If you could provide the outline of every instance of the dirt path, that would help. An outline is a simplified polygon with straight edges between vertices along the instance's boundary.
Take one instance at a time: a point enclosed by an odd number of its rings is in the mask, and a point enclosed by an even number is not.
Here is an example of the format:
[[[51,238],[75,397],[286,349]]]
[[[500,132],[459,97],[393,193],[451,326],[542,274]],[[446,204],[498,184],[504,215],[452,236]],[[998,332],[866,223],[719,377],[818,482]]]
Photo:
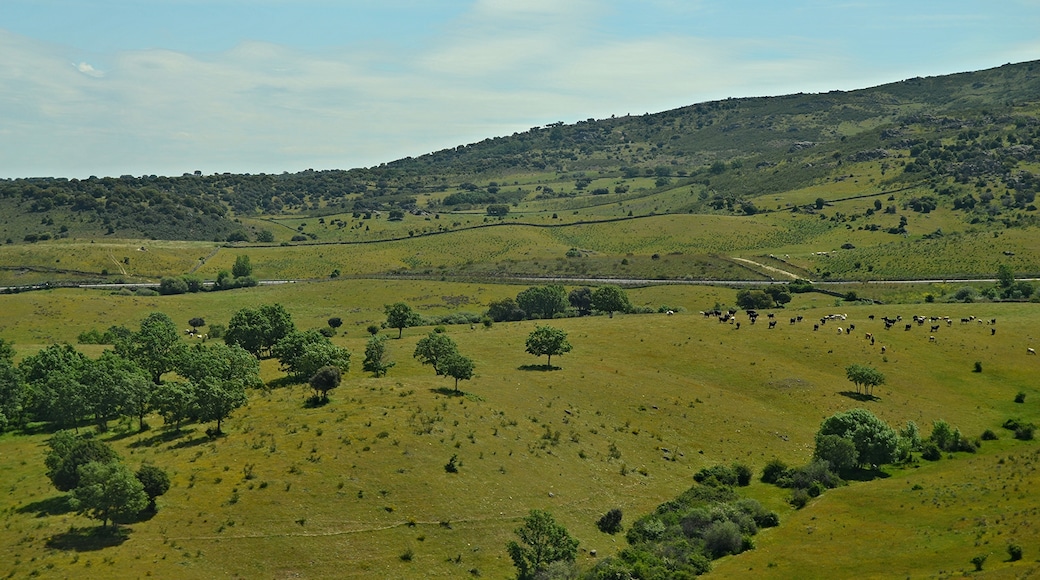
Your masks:
[[[746,259],[742,258],[733,257],[732,260],[752,265],[763,269],[767,271],[783,275],[795,280],[799,279],[799,276],[793,273]]]

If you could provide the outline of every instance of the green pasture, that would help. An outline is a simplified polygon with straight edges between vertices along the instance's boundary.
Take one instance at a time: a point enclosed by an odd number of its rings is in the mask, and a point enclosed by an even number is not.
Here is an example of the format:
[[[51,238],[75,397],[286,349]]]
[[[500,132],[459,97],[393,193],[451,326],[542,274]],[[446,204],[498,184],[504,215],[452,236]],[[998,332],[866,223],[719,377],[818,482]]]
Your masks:
[[[151,430],[138,434],[121,425],[105,436],[134,468],[146,459],[170,471],[174,484],[152,519],[131,525],[126,541],[103,546],[84,534],[94,523],[68,512],[42,472],[46,433],[0,436],[0,477],[6,483],[0,532],[0,575],[208,577],[218,576],[393,577],[506,577],[514,572],[503,548],[522,517],[532,508],[549,509],[581,542],[584,566],[623,547],[624,539],[601,534],[593,524],[607,509],[622,507],[625,525],[692,485],[692,473],[709,464],[741,460],[758,470],[774,456],[794,465],[809,460],[813,436],[823,416],[864,405],[896,427],[914,419],[927,434],[932,420],[943,419],[972,437],[993,428],[1003,440],[984,444],[980,453],[891,471],[891,477],[830,491],[798,513],[785,506],[783,492],[756,484],[748,492],[781,513],[781,526],[757,537],[758,549],[718,563],[718,574],[739,576],[749,570],[779,577],[855,576],[930,575],[966,568],[974,549],[994,551],[986,568],[1001,568],[1002,542],[1012,535],[1028,548],[1040,538],[1024,522],[1035,444],[1012,441],[999,425],[1010,416],[1037,421],[1036,358],[1025,354],[1036,342],[1037,313],[1032,304],[848,305],[818,294],[799,295],[778,315],[778,326],[721,324],[697,311],[734,301],[734,291],[720,288],[664,286],[629,291],[634,305],[684,307],[675,317],[658,314],[556,320],[553,324],[568,331],[574,351],[552,359],[556,370],[524,352],[523,341],[537,322],[499,323],[490,328],[449,325],[447,332],[478,365],[475,378],[461,383],[463,397],[450,394],[452,384],[410,358],[414,344],[430,327],[406,329],[403,339],[389,341],[395,366],[386,378],[372,379],[360,370],[367,324],[382,321],[382,304],[402,299],[429,315],[461,310],[478,311],[491,300],[516,294],[520,287],[429,282],[347,280],[146,299],[73,289],[0,296],[0,334],[23,354],[51,341],[72,341],[83,328],[135,323],[156,309],[180,321],[196,315],[222,324],[240,307],[276,302],[285,305],[300,328],[322,327],[329,316],[342,316],[346,323],[334,341],[355,353],[351,371],[326,407],[305,408],[309,389],[297,385],[252,393],[249,404],[224,424],[228,436],[211,441],[198,424],[171,433],[153,416]],[[843,368],[851,362],[875,366],[888,377],[874,401],[853,401]],[[867,315],[951,316],[953,326],[887,330]],[[829,322],[814,332],[812,322],[833,311],[849,314],[847,322]],[[263,361],[262,374],[268,382],[281,378],[276,361]],[[996,335],[988,324],[959,324],[960,317],[998,318]],[[462,466],[450,475],[442,467],[455,454]],[[981,541],[975,536],[981,516],[988,524]],[[839,335],[836,328],[850,323],[856,331]],[[1025,405],[1011,401],[1019,391],[1026,393]],[[886,547],[882,559],[865,556]],[[920,541],[897,542],[897,533]],[[873,331],[875,347],[863,338]]]

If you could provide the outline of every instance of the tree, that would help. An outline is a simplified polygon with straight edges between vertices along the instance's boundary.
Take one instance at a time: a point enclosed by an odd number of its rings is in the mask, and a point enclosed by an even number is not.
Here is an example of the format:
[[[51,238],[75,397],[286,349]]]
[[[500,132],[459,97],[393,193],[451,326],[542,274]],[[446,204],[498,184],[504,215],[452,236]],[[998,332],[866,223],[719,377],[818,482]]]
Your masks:
[[[588,315],[591,311],[592,307],[592,290],[588,287],[580,287],[572,290],[568,295],[568,301],[571,306],[577,310],[580,316]]]
[[[389,369],[393,367],[396,363],[388,360],[387,349],[387,344],[388,338],[384,335],[372,335],[366,344],[365,357],[363,364],[363,370],[371,373],[378,378],[386,375]]]
[[[204,319],[200,317],[193,317],[188,321],[188,325],[192,327],[193,331],[197,332],[198,328],[207,325]]]
[[[893,429],[869,411],[862,409],[853,409],[848,411],[835,414],[825,420],[817,433],[818,438],[825,435],[835,435],[851,440],[855,447],[857,465],[879,465],[893,462],[895,457],[899,436]]]
[[[617,285],[606,285],[598,288],[591,294],[592,307],[596,310],[608,312],[610,318],[612,318],[614,312],[626,312],[630,311],[632,307],[625,291]]]
[[[115,520],[122,517],[130,517],[140,513],[150,502],[142,484],[126,466],[118,462],[90,462],[80,467],[80,483],[73,491],[69,504],[80,513],[102,521],[102,527],[107,526],[109,519]]]
[[[846,367],[846,373],[848,380],[854,383],[857,389],[857,393],[861,392],[861,387],[865,395],[869,386],[871,396],[874,387],[881,385],[885,383],[885,378],[883,374],[875,368],[863,365],[853,364]]]
[[[275,344],[271,351],[273,356],[279,360],[281,369],[292,376],[306,380],[311,376],[316,368],[307,373],[303,371],[301,364],[305,353],[308,347],[314,344],[326,343],[331,344],[330,340],[315,329],[305,331],[295,331],[284,337]]]
[[[166,493],[170,487],[170,480],[168,474],[162,469],[150,464],[143,464],[140,469],[136,472],[135,476],[141,483],[144,491],[148,499],[148,509],[154,512],[156,508],[156,498]]]
[[[326,340],[326,342],[312,343],[305,346],[303,354],[297,362],[295,367],[298,372],[298,376],[303,377],[313,376],[319,369],[328,366],[334,366],[345,372],[349,371],[351,354],[347,349],[337,346]]]
[[[622,530],[621,522],[623,517],[622,510],[618,508],[614,508],[610,510],[598,520],[596,524],[598,529],[603,532],[612,535],[617,533]]]
[[[770,298],[774,302],[776,307],[780,308],[791,301],[792,297],[787,286],[779,284],[771,284],[764,289],[764,291]]]
[[[573,562],[577,554],[578,540],[574,539],[565,528],[557,523],[549,512],[533,509],[525,519],[523,525],[513,532],[519,537],[520,543],[511,540],[507,545],[507,550],[518,572],[518,580],[532,580],[549,565],[557,561]]]
[[[165,424],[179,430],[182,421],[196,415],[196,393],[191,383],[181,382],[164,382],[155,390],[153,398],[153,405],[156,411],[163,417]]]
[[[769,308],[773,305],[774,301],[765,291],[757,289],[742,289],[737,292],[736,299],[737,306],[745,310],[753,310]]]
[[[497,217],[504,217],[509,213],[510,209],[509,205],[503,204],[493,204],[487,206],[486,211],[487,215]]]
[[[224,381],[237,380],[242,382],[246,388],[258,388],[264,386],[260,376],[260,364],[258,359],[240,346],[216,343],[209,346],[197,344],[187,349],[178,366],[177,373],[182,377],[196,384],[203,382],[207,378],[213,378]]]
[[[326,366],[319,369],[311,378],[309,383],[321,400],[327,402],[328,400],[328,391],[335,389],[341,384],[341,373],[339,367],[333,366]]]
[[[517,321],[522,320],[526,317],[526,313],[517,305],[514,299],[510,298],[501,299],[503,300],[490,302],[486,315],[496,322]]]
[[[107,421],[121,414],[127,413],[134,417],[141,417],[145,414],[142,408],[147,406],[146,400],[154,386],[145,371],[132,361],[126,359],[111,351],[106,351],[97,359],[86,363],[81,378],[86,413],[93,414],[97,426],[100,431],[107,431]]]
[[[193,385],[197,418],[201,421],[216,421],[215,434],[221,434],[222,421],[230,416],[234,410],[246,404],[248,400],[244,384],[238,380],[220,380],[213,377],[207,377],[201,382]]]
[[[119,341],[116,345],[116,352],[125,358],[134,361],[149,374],[155,384],[160,384],[162,375],[175,369],[178,362],[186,347],[179,334],[177,327],[169,316],[161,312],[153,312],[147,316],[140,326],[140,330],[128,340]]]
[[[11,424],[21,424],[23,419],[23,407],[26,397],[26,389],[20,373],[11,360],[0,353],[0,434]],[[0,351],[6,343],[0,338]]]
[[[343,323],[342,318],[338,317],[330,317],[327,322],[328,326],[333,329],[337,329],[341,327]]]
[[[90,361],[87,357],[68,344],[53,344],[35,354],[23,359],[19,367],[26,384],[28,392],[28,409],[35,420],[50,421],[62,426],[73,425],[86,413],[86,402],[82,385],[80,381],[84,370]]]
[[[526,352],[536,356],[547,355],[547,360],[546,367],[551,369],[551,356],[556,355],[561,355],[572,350],[572,346],[567,340],[567,333],[561,329],[556,328],[549,326],[538,326],[528,337],[526,341]]]
[[[238,255],[232,268],[232,275],[236,278],[240,278],[247,277],[252,275],[253,269],[248,255]]]
[[[549,319],[553,318],[556,313],[565,311],[568,303],[565,288],[561,285],[546,285],[548,286],[530,287],[517,294],[516,303],[528,316]]]
[[[58,491],[69,491],[77,487],[80,483],[80,467],[91,462],[105,463],[118,461],[119,457],[113,449],[102,441],[96,439],[79,437],[68,431],[58,431],[48,442],[50,450],[45,457],[44,463],[47,468],[47,476]]]
[[[256,235],[256,241],[262,243],[271,243],[275,241],[274,233],[267,229],[263,229],[258,231]]]
[[[387,317],[386,326],[399,329],[399,339],[403,336],[403,328],[420,325],[422,323],[422,319],[420,315],[412,310],[410,306],[403,302],[399,302],[391,305],[385,305],[384,309]]]
[[[163,295],[174,295],[187,293],[189,289],[186,281],[181,278],[165,277],[160,280],[159,293]]]
[[[997,278],[997,283],[999,287],[1005,290],[1011,288],[1015,281],[1013,269],[1008,264],[1002,264],[998,267]]]
[[[825,460],[835,472],[841,472],[849,470],[857,465],[857,453],[855,445],[851,440],[839,435],[822,435],[818,433],[815,440],[814,459]]]
[[[270,354],[272,347],[295,330],[295,326],[289,313],[279,304],[263,305],[255,309],[245,308],[238,311],[232,316],[225,334],[225,342],[229,345],[237,344],[258,358]]]
[[[413,357],[417,359],[424,365],[431,365],[438,376],[444,374],[441,363],[452,355],[457,354],[457,345],[448,335],[441,333],[431,332],[425,337],[421,339],[417,342]]]
[[[467,357],[455,352],[444,359],[441,363],[441,370],[444,375],[451,377],[455,379],[455,392],[459,393],[458,384],[458,380],[468,380],[472,378],[475,367],[474,362]]]

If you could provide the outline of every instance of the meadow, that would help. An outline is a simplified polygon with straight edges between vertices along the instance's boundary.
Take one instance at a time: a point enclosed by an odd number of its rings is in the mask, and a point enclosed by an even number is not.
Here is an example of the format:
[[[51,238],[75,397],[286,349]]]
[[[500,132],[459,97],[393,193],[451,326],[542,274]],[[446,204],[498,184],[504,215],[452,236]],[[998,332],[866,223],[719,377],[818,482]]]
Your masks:
[[[786,491],[755,482],[746,492],[781,514],[781,525],[756,536],[757,549],[715,562],[718,576],[828,577],[949,576],[969,569],[972,554],[992,553],[985,568],[1000,576],[1034,571],[1040,533],[1033,525],[1029,489],[1036,483],[1036,443],[1015,441],[1000,426],[1009,416],[1037,422],[1036,358],[1025,355],[1036,343],[1037,313],[1033,304],[960,304],[864,305],[817,294],[795,295],[775,329],[744,323],[740,329],[698,315],[698,310],[734,302],[733,289],[667,285],[629,290],[638,306],[684,308],[677,314],[618,315],[555,320],[568,333],[575,350],[553,359],[554,371],[524,352],[523,341],[537,322],[447,327],[447,332],[477,364],[476,376],[452,393],[452,383],[411,359],[412,348],[430,327],[409,328],[389,345],[396,365],[384,379],[360,372],[366,325],[383,320],[382,304],[403,299],[428,316],[480,309],[524,287],[425,281],[340,280],[148,299],[73,288],[0,296],[0,336],[14,342],[20,357],[52,342],[71,341],[83,330],[120,323],[133,326],[151,311],[164,311],[181,324],[194,315],[222,324],[240,307],[275,302],[285,305],[300,328],[319,328],[333,315],[346,322],[334,341],[355,353],[349,373],[326,407],[307,408],[308,387],[284,385],[275,360],[262,361],[262,376],[274,389],[250,392],[250,402],[225,422],[226,437],[210,439],[199,424],[171,432],[154,416],[143,434],[122,424],[104,436],[133,467],[147,460],[169,471],[174,484],[153,518],[130,525],[125,538],[101,542],[87,533],[96,523],[70,512],[44,475],[45,431],[0,435],[0,478],[5,484],[0,533],[0,575],[58,577],[283,577],[508,577],[514,571],[503,547],[530,508],[547,509],[581,541],[580,564],[586,567],[624,547],[624,538],[600,533],[593,524],[609,508],[622,508],[625,525],[691,486],[693,473],[709,464],[744,461],[757,471],[774,456],[794,465],[808,461],[819,421],[837,411],[864,405],[896,428],[913,419],[927,435],[932,421],[942,418],[971,437],[992,428],[1002,439],[984,443],[978,453],[886,469],[887,477],[829,491],[800,511],[786,505]],[[854,362],[878,367],[888,379],[873,402],[850,399],[843,368]],[[928,341],[928,328],[886,330],[869,316],[949,315],[955,321]],[[832,312],[846,312],[857,331],[839,336],[832,321],[814,333],[812,321]],[[1004,543],[1013,540],[1027,547],[1023,562],[1002,562]],[[966,315],[998,320],[996,325],[956,322]],[[459,462],[458,474],[443,469],[453,455]],[[862,335],[867,331],[879,338],[873,349]],[[786,318],[798,315],[806,321],[790,325]],[[82,349],[95,356],[102,346]]]

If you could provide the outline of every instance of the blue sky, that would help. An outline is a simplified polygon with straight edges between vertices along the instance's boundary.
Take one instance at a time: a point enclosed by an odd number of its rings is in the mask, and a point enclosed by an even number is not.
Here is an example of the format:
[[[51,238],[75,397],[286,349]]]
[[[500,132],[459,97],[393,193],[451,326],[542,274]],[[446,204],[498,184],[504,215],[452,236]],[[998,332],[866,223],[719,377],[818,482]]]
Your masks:
[[[912,77],[948,74],[1040,58],[1040,0],[943,1],[557,0],[3,0],[0,9],[0,177],[179,174],[192,171],[260,173],[368,166],[551,123],[659,111],[713,99],[862,88]]]

